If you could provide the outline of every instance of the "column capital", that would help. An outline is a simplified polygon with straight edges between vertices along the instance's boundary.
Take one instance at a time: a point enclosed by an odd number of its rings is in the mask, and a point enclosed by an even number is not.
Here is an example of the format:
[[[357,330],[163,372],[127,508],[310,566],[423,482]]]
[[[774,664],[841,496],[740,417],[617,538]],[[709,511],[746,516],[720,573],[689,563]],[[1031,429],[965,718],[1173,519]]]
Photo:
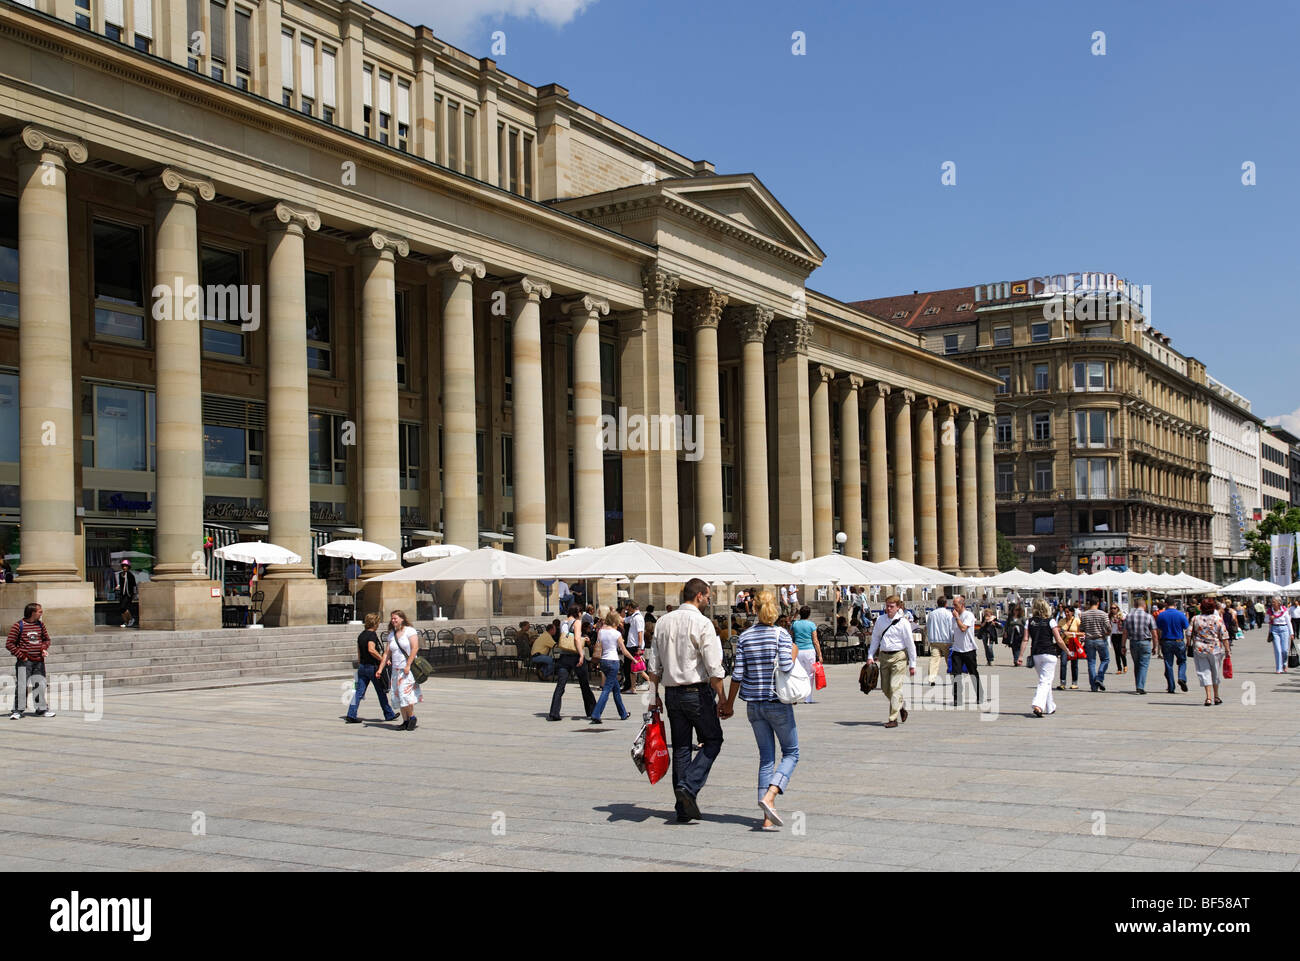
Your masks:
[[[940,405],[940,401],[936,398],[932,396],[926,396],[921,399],[921,405],[924,410],[932,412],[936,410]]]
[[[891,392],[891,385],[876,380],[869,389],[869,393],[873,393],[880,398],[887,398]]]
[[[83,141],[70,135],[34,125],[26,125],[10,140],[12,153],[21,159],[23,153],[35,155],[35,159],[60,162],[69,161],[80,164],[88,160],[88,151]]]
[[[960,410],[959,405],[948,402],[940,403],[939,410],[940,416],[945,420],[955,420]]]
[[[824,365],[818,365],[815,369],[816,376],[824,383],[829,383],[835,379],[837,372],[834,368]]]
[[[453,253],[446,261],[439,261],[429,265],[428,270],[430,276],[436,277],[442,274],[456,274],[461,280],[472,279],[483,279],[486,274],[486,267],[484,263],[473,259],[463,254]]]
[[[599,316],[608,315],[610,310],[609,301],[588,295],[584,295],[578,298],[564,302],[561,306],[563,311],[570,316]]]
[[[794,356],[806,354],[811,336],[812,323],[805,318],[797,317],[793,318],[781,318],[773,322],[772,329],[776,343],[778,360],[784,360]]]
[[[281,201],[265,207],[254,213],[253,218],[254,225],[260,229],[284,230],[302,235],[307,231],[318,231],[321,224],[319,215],[316,211],[306,208],[297,207]]]
[[[676,303],[682,310],[692,328],[717,328],[723,311],[729,300],[728,295],[714,288],[701,288],[679,291]]]
[[[209,202],[215,199],[216,191],[211,180],[200,174],[174,167],[162,167],[142,174],[137,180],[137,190],[142,193],[149,193],[156,198],[163,199],[175,198],[193,203],[200,198]]]
[[[961,417],[963,421],[972,425],[976,424],[983,414],[980,411],[972,409],[966,409],[961,412]]]
[[[775,315],[772,309],[756,305],[747,304],[727,308],[726,313],[740,331],[743,343],[763,343]]]
[[[914,391],[904,389],[894,393],[894,398],[898,407],[909,406],[916,402],[917,396]]]
[[[407,257],[411,247],[407,238],[380,230],[375,230],[355,237],[346,244],[347,250],[353,254],[359,253],[391,258],[395,256]]]
[[[672,310],[680,279],[678,275],[672,274],[657,265],[650,264],[642,268],[642,282],[645,305],[646,309],[659,309]]]
[[[502,283],[506,290],[508,301],[528,300],[537,301],[541,299],[548,299],[552,293],[550,284],[537,278],[525,275],[520,275],[506,280]]]
[[[847,374],[842,379],[845,392],[855,392],[860,391],[867,381],[862,375],[856,374]]]

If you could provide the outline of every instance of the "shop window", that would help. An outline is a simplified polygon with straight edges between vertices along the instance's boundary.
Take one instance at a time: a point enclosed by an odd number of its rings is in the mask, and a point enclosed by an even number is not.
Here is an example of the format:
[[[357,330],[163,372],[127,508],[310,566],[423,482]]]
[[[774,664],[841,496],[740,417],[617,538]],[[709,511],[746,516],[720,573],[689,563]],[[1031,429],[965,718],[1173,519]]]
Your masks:
[[[145,339],[145,307],[143,287],[142,237],[139,227],[95,221],[92,228],[93,246],[95,331],[98,336],[143,343]]]

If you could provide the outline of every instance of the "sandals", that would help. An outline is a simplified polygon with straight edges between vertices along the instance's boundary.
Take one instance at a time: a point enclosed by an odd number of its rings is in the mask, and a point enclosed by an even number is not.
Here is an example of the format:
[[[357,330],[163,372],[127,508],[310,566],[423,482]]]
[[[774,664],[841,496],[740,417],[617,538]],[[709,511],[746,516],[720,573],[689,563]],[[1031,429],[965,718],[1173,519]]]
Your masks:
[[[781,827],[784,823],[775,810],[766,800],[759,800],[758,805],[763,812],[766,818],[772,822],[776,827]]]

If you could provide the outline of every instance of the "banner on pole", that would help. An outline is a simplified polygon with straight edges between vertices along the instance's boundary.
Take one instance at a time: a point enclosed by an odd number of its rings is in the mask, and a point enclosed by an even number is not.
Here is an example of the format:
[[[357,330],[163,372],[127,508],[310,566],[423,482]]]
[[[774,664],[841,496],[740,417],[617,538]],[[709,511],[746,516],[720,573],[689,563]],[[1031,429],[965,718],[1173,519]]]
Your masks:
[[[1293,580],[1291,576],[1292,563],[1296,542],[1296,533],[1275,534],[1270,535],[1271,549],[1271,558],[1270,581],[1280,586],[1289,585]]]

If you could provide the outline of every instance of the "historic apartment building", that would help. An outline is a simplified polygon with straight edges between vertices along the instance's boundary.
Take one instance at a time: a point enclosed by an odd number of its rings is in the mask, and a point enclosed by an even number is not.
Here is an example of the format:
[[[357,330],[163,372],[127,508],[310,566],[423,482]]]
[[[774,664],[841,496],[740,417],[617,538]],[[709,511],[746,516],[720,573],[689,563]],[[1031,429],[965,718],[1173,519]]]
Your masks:
[[[722,174],[580,105],[559,85],[535,87],[373,7],[348,0],[0,0],[0,215],[0,533],[19,578],[0,592],[0,617],[38,599],[61,634],[87,629],[112,606],[113,555],[132,551],[142,572],[140,624],[158,629],[218,626],[222,596],[245,585],[215,583],[211,549],[234,539],[265,539],[301,554],[302,563],[270,568],[261,582],[268,625],[325,622],[327,582],[341,573],[314,549],[335,537],[363,537],[398,550],[440,538],[470,548],[493,542],[529,555],[629,538],[700,552],[704,522],[722,532],[711,545],[788,558],[829,552],[841,530],[848,550],[978,573],[995,569],[993,379],[925,349],[920,336],[807,288],[825,254],[754,174]],[[414,606],[411,585],[368,585],[367,607]]]
[[[1210,493],[1214,516],[1212,524],[1214,580],[1225,583],[1257,574],[1244,536],[1258,523],[1262,501],[1261,489],[1261,420],[1253,414],[1250,400],[1213,378],[1206,376],[1210,392],[1209,420],[1210,424],[1209,454],[1211,473]]]
[[[1212,575],[1209,440],[1210,393],[1203,363],[1174,351],[1169,338],[1145,323],[1139,291],[1112,274],[1070,274],[856,302],[852,306],[922,335],[926,348],[998,378],[995,446],[996,524],[1021,554],[1022,567],[1089,572],[1099,563],[1147,571],[1186,571],[1205,579]]]
[[[1261,434],[1260,466],[1262,506],[1264,514],[1279,506],[1283,511],[1292,504],[1291,487],[1290,446],[1285,438],[1274,429],[1265,427]]]
[[[1293,506],[1300,505],[1300,437],[1278,425],[1269,425],[1266,429],[1288,446],[1289,497],[1289,504]]]

